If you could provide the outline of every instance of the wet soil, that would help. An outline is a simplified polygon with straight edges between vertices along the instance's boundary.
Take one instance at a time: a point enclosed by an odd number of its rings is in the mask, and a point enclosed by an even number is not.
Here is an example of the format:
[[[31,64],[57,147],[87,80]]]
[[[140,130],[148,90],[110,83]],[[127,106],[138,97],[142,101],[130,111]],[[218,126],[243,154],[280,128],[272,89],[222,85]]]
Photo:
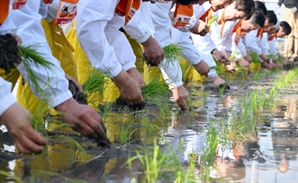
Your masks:
[[[4,69],[6,72],[6,74],[9,74],[11,69],[11,68],[15,68],[14,62],[17,60],[18,49],[17,42],[14,37],[10,34],[6,34],[4,35],[0,35],[0,68]]]
[[[282,72],[258,76],[252,72],[244,81],[241,75],[226,75],[225,79],[229,82],[230,90],[219,91],[210,81],[187,83],[187,87],[190,92],[192,107],[190,111],[183,112],[178,109],[170,95],[160,97],[158,103],[149,100],[142,111],[129,115],[127,111],[109,112],[103,112],[101,115],[106,124],[108,137],[113,144],[111,148],[97,147],[97,141],[79,135],[68,127],[62,127],[50,121],[45,122],[49,133],[48,138],[48,144],[41,154],[29,156],[20,156],[15,153],[15,148],[4,127],[0,125],[0,148],[0,169],[20,178],[26,182],[80,182],[127,182],[136,181],[135,176],[141,182],[143,174],[140,162],[133,161],[132,170],[127,166],[122,166],[128,159],[147,148],[152,149],[155,138],[163,151],[169,148],[176,150],[180,148],[182,142],[183,152],[177,151],[176,155],[184,167],[188,165],[188,155],[190,146],[198,149],[198,161],[203,158],[201,155],[206,143],[207,128],[213,123],[218,127],[218,131],[222,131],[219,124],[230,121],[232,111],[242,111],[238,108],[247,94],[261,88],[268,89],[272,88],[272,83],[279,75],[287,71]],[[262,114],[263,120],[255,126],[256,132],[249,137],[245,142],[241,143],[241,149],[240,160],[235,163],[232,159],[216,157],[217,168],[207,175],[214,178],[212,182],[297,182],[298,160],[298,86],[295,82],[291,87],[284,89],[280,88],[276,90],[282,91],[277,96],[274,111]],[[173,182],[173,173],[166,173],[160,176],[158,182]],[[197,164],[196,168],[197,182],[204,182],[204,179],[200,178],[203,173],[202,169]],[[0,176],[0,182],[9,182],[12,178]],[[121,143],[123,132],[126,131],[127,142]]]

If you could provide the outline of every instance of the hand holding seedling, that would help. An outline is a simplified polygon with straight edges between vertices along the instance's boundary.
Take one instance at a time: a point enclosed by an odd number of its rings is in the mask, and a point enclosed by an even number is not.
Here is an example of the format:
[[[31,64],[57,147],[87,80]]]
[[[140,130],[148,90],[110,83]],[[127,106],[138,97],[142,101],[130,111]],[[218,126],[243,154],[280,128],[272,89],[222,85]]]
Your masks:
[[[73,129],[85,136],[91,136],[96,139],[106,139],[105,127],[100,116],[92,107],[85,105],[80,104],[76,102],[73,98],[72,98],[55,107],[55,108],[59,113],[63,120],[67,123],[71,125],[73,125]]]
[[[173,89],[172,89],[174,101],[176,102],[181,109],[182,111],[187,110],[188,98],[188,91],[182,86],[178,86],[180,87],[177,87]]]
[[[8,109],[2,114],[0,119],[4,124],[8,130],[11,136],[15,143],[19,153],[29,154],[33,153],[37,153],[42,151],[44,146],[46,143],[46,139],[40,134],[33,129],[30,123],[30,115],[28,111],[24,109],[21,105],[15,103]]]
[[[144,51],[148,64],[158,65],[164,58],[164,52],[163,50],[157,42],[151,35],[146,41],[142,43]]]
[[[245,60],[250,63],[251,61],[252,63],[252,57],[248,54],[247,53],[244,57]]]
[[[230,60],[229,62],[228,58],[225,53],[220,51],[216,49],[213,51],[213,54],[218,61],[224,63],[225,65],[229,65],[230,64]]]

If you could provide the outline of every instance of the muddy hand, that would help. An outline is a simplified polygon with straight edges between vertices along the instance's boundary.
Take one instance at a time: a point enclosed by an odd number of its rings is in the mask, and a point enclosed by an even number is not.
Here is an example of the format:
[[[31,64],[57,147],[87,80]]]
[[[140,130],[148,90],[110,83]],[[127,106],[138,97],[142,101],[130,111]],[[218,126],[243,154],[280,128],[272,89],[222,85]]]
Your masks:
[[[75,79],[69,75],[65,73],[66,80],[67,79],[73,81],[73,84],[74,82],[77,87],[78,87],[79,91],[83,93],[83,88],[81,84]]]
[[[92,107],[85,105],[80,104],[75,101],[73,98],[70,99],[55,107],[55,108],[60,114],[60,115],[65,122],[73,126],[74,130],[78,131],[81,134],[85,136],[91,136],[96,139],[101,138],[99,139],[104,139],[106,138],[106,134],[103,126],[101,120],[102,120],[100,116]]]
[[[152,63],[154,65],[158,65],[164,58],[164,52],[163,50],[156,40],[151,36],[146,40],[146,41],[142,43],[144,51],[145,54],[147,59],[148,63]]]
[[[120,92],[120,98],[129,105],[131,106],[135,104],[140,104],[144,101],[142,96],[141,91],[139,84],[140,83],[137,83],[135,79],[130,76],[126,71],[122,70],[117,76],[113,78],[114,83],[115,83],[118,88]]]
[[[180,87],[177,87],[173,89],[172,88],[173,96],[175,103],[177,103],[181,109],[182,110],[187,110],[188,104],[188,91],[182,86],[178,86]]]
[[[14,104],[2,114],[1,119],[0,119],[4,124],[7,128],[11,136],[15,143],[19,153],[29,154],[33,153],[37,153],[42,151],[46,143],[46,140],[44,136],[34,130],[31,125],[30,120],[30,115],[28,111],[26,110],[20,105],[16,103],[17,104]]]

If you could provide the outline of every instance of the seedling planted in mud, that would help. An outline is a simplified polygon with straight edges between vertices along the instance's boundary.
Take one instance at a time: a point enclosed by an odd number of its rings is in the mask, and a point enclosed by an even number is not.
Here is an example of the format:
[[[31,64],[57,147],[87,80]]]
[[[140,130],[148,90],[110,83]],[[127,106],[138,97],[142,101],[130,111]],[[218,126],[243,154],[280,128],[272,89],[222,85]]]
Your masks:
[[[164,87],[164,81],[159,81],[159,79],[158,77],[154,77],[150,82],[150,83],[141,88],[141,91],[144,97],[144,98],[148,99],[154,97],[164,95],[168,93],[168,89]]]
[[[130,129],[130,125],[128,126],[124,125],[126,124],[121,124],[121,128],[120,126],[119,131],[120,144],[122,144],[122,145],[128,142],[133,134],[137,129],[137,128],[131,131]]]

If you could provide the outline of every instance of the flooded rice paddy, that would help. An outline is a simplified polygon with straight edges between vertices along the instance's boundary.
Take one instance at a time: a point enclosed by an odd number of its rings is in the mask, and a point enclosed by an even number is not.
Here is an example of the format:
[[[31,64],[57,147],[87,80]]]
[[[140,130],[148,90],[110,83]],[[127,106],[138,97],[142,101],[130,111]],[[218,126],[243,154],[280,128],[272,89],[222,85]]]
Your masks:
[[[124,182],[260,182],[269,183],[273,182],[290,183],[298,182],[298,127],[298,69],[290,71],[268,72],[253,73],[247,76],[242,74],[223,76],[228,80],[231,87],[229,91],[218,90],[209,82],[193,82],[187,84],[190,92],[191,109],[184,112],[179,111],[177,106],[171,101],[170,96],[164,96],[147,101],[145,109],[134,114],[129,114],[125,111],[121,113],[105,112],[101,113],[108,131],[108,136],[113,144],[110,149],[97,147],[95,141],[78,135],[68,127],[56,124],[52,118],[47,118],[46,123],[48,144],[42,153],[29,156],[22,156],[15,153],[15,147],[4,126],[0,127],[0,182]]]

